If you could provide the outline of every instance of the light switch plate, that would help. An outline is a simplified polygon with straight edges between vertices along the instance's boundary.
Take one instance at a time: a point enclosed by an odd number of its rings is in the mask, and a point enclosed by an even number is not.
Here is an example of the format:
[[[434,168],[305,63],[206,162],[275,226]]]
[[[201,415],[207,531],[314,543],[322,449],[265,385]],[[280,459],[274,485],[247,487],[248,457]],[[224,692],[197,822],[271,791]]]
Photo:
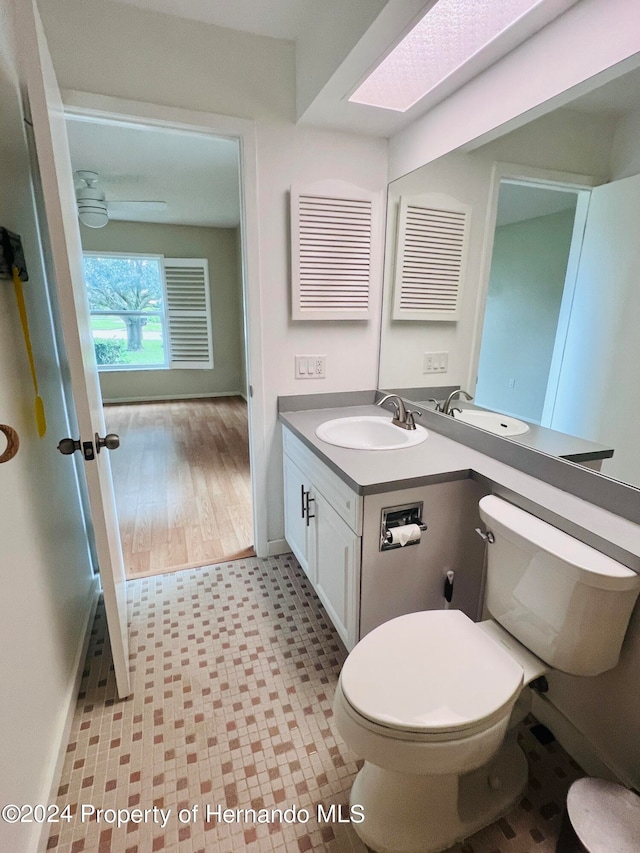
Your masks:
[[[326,355],[295,355],[295,379],[323,379],[326,375]]]
[[[448,352],[425,352],[423,355],[423,373],[445,373],[448,369]]]

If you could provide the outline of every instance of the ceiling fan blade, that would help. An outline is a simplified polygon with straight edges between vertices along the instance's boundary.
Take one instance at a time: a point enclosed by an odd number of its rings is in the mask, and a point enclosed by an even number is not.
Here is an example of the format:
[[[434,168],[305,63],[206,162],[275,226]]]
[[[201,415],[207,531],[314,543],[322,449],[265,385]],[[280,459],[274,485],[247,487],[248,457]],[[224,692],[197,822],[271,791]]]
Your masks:
[[[159,212],[165,210],[168,206],[166,201],[152,200],[129,201],[125,200],[108,200],[107,205],[110,213],[116,213],[120,211],[125,211],[133,208],[137,212]]]

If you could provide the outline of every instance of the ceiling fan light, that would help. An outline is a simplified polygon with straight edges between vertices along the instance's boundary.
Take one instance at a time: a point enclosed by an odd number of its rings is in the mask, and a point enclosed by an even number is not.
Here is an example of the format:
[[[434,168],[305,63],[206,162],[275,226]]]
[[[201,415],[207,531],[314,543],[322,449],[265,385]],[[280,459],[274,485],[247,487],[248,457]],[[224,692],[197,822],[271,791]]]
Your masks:
[[[106,209],[106,205],[95,206],[87,205],[78,205],[78,216],[81,223],[87,227],[92,228],[101,228],[107,225],[109,220],[108,214]]]

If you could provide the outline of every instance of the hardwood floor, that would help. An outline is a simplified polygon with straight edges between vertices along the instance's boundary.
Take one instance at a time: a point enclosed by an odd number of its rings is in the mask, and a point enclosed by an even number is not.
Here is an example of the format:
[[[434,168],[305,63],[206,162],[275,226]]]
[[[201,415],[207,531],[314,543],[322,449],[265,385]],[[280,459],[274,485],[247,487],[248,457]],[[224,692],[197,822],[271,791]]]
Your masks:
[[[108,431],[119,433],[121,447],[110,455],[127,577],[138,577],[253,555],[253,533],[246,402],[239,397],[222,397],[213,399],[152,403],[105,405],[105,417]]]

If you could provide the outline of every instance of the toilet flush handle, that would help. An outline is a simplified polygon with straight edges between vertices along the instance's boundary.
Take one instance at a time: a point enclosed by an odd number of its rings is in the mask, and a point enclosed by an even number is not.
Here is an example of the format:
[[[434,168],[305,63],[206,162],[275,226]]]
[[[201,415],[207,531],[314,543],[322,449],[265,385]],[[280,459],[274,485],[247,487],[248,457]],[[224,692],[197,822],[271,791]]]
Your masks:
[[[494,534],[490,531],[484,531],[480,528],[475,528],[475,532],[484,540],[490,544],[494,544],[495,540]]]

